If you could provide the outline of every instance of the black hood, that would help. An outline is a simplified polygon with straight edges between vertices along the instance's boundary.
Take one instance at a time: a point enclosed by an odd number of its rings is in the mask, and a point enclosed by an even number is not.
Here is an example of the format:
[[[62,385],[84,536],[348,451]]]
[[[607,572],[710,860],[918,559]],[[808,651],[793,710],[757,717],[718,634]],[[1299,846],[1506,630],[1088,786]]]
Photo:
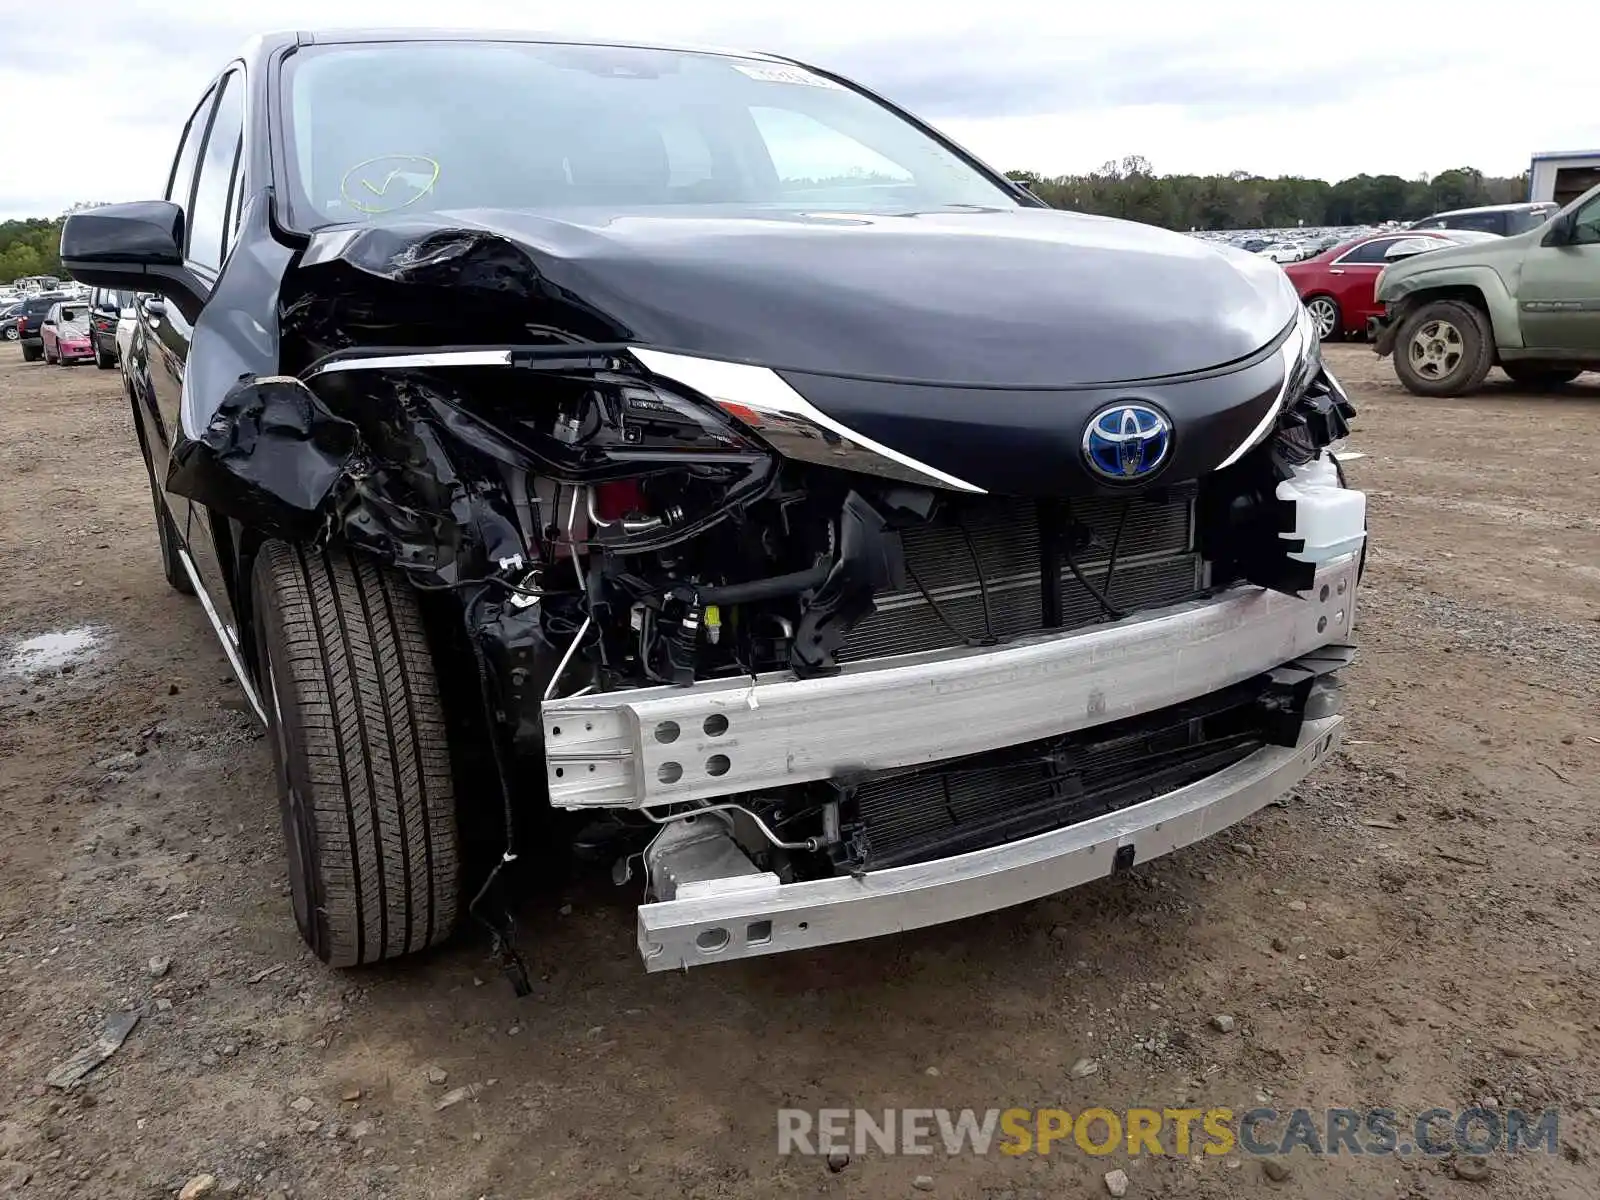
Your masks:
[[[974,488],[1025,495],[1088,494],[1126,487],[1090,472],[1080,449],[1088,423],[1105,405],[1144,402],[1167,413],[1174,433],[1161,479],[1194,479],[1216,468],[1262,425],[1285,380],[1285,357],[1277,352],[1300,308],[1292,286],[1276,264],[1152,227],[1038,208],[885,215],[659,210],[604,217],[483,210],[320,231],[304,251],[283,313],[310,344],[436,346],[546,343],[629,346],[770,368],[833,421]],[[350,271],[380,287],[353,286]]]
[[[365,228],[328,230],[314,236],[303,265],[337,257],[361,269],[395,278],[433,237],[472,232],[500,237],[525,254],[543,282],[540,309],[526,313],[532,324],[586,340],[623,342],[798,371],[875,379],[992,387],[1055,388],[1190,374],[1245,359],[1279,334],[1294,313],[1295,297],[1276,265],[1152,227],[1060,211],[1028,208],[876,215],[823,212],[806,214],[720,207],[626,213],[455,211]]]

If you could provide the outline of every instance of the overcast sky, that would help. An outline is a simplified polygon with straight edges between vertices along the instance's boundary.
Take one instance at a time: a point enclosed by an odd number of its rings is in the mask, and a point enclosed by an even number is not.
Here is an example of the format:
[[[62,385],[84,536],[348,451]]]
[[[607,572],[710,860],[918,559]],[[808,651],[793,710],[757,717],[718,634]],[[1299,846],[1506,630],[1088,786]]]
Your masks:
[[[706,0],[588,0],[571,6],[491,0],[277,0],[269,6],[225,0],[117,0],[72,8],[71,20],[46,19],[51,6],[24,6],[0,22],[0,112],[23,118],[0,121],[0,216],[55,215],[75,201],[139,199],[160,194],[182,121],[210,77],[249,34],[262,29],[453,24],[700,43],[793,55],[844,72],[934,122],[995,166],[1053,174],[1086,171],[1111,158],[1142,153],[1158,172],[1300,174],[1335,179],[1362,171],[1413,176],[1470,163],[1492,174],[1517,173],[1535,150],[1600,147],[1600,115],[1585,43],[1580,8],[1472,0],[1394,0],[1380,5],[1199,4],[1166,0],[1116,0],[1092,4],[1021,0],[967,3],[813,0],[758,17],[761,3]]]

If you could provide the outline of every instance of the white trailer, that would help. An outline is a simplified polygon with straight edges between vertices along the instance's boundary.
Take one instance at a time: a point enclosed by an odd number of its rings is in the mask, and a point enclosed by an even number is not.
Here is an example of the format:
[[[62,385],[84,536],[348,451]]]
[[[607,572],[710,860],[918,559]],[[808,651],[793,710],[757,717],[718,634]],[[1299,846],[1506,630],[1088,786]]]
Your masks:
[[[1600,182],[1600,150],[1538,153],[1532,157],[1529,173],[1529,201],[1553,201],[1563,206]]]

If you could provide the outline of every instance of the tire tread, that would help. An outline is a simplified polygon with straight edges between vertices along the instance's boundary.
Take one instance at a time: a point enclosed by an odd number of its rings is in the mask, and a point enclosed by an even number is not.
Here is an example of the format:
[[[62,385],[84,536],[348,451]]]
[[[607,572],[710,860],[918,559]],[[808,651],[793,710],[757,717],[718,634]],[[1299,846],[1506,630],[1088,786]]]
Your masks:
[[[446,938],[455,926],[459,873],[457,836],[447,737],[439,691],[416,597],[400,578],[371,560],[340,549],[320,551],[273,541],[262,548],[257,567],[258,595],[275,609],[280,640],[275,660],[287,722],[295,723],[288,743],[302,758],[315,851],[307,868],[318,875],[321,908],[313,949],[335,966],[376,962],[421,950]]]

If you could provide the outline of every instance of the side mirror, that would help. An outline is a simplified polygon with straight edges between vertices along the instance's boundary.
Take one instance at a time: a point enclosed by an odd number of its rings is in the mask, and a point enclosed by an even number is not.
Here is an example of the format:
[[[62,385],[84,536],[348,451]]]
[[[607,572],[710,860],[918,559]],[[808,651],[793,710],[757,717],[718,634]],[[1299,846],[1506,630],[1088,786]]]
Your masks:
[[[167,201],[150,201],[105,206],[70,214],[62,227],[60,256],[64,270],[79,282],[107,287],[157,291],[173,299],[192,321],[204,300],[200,283],[183,263],[184,218],[181,208]]]
[[[165,303],[159,296],[144,296],[139,303],[147,317],[158,318],[165,315]]]
[[[1556,217],[1550,224],[1544,236],[1541,240],[1541,245],[1547,247],[1557,247],[1571,245],[1575,240],[1577,213],[1573,211]]]

